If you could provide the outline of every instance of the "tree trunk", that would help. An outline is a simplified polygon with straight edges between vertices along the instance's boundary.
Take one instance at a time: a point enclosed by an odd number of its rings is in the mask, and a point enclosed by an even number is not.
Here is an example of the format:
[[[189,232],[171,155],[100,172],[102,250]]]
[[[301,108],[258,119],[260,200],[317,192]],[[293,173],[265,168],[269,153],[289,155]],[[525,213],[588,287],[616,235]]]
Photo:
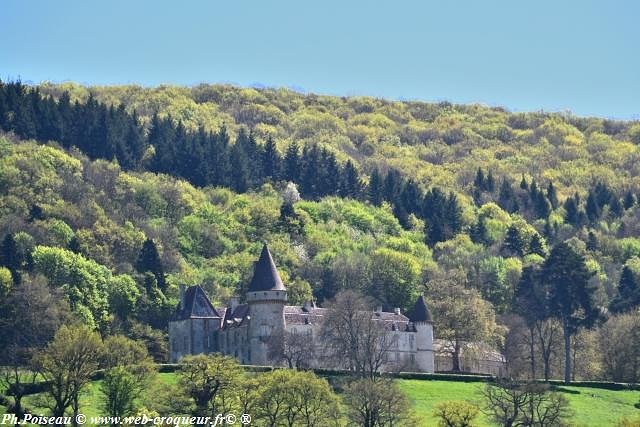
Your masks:
[[[79,412],[79,394],[77,391],[73,398],[72,406],[73,414],[72,423],[73,427],[78,427],[77,418],[77,416]]]
[[[460,372],[460,346],[458,342],[456,341],[454,345],[454,350],[452,354],[452,370],[455,372]]]
[[[571,375],[572,371],[571,367],[572,363],[571,352],[571,335],[569,326],[568,319],[563,319],[563,330],[565,345],[565,365],[564,380],[565,384],[569,384],[571,381]]]
[[[24,415],[21,403],[21,400],[23,396],[21,394],[17,394],[15,395],[14,396],[14,406],[13,410],[16,415],[19,421]],[[18,421],[17,423],[16,421],[15,427],[18,427],[22,424]]]
[[[531,370],[531,379],[535,381],[536,375],[535,350],[535,345],[534,328],[530,326],[529,330],[530,334],[530,348]]]
[[[547,359],[545,360],[544,369],[544,377],[545,381],[549,381],[550,375],[550,363],[549,359]]]

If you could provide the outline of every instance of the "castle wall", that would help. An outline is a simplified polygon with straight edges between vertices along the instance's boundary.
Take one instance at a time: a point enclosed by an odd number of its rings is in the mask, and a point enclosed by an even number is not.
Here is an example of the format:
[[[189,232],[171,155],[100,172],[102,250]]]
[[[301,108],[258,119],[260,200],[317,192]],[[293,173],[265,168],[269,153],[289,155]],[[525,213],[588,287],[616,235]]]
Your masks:
[[[241,364],[251,364],[251,355],[249,349],[249,328],[248,324],[243,322],[243,324],[239,326],[235,326],[219,331],[219,335],[218,339],[219,345],[219,352],[226,355],[236,358]]]
[[[208,354],[217,351],[218,332],[220,325],[218,318],[193,318],[169,322],[169,350],[171,362],[176,362],[186,355],[203,353]]]
[[[178,361],[186,355],[192,354],[191,347],[191,322],[190,318],[185,320],[173,321],[169,322],[169,356],[170,362],[174,363]]]

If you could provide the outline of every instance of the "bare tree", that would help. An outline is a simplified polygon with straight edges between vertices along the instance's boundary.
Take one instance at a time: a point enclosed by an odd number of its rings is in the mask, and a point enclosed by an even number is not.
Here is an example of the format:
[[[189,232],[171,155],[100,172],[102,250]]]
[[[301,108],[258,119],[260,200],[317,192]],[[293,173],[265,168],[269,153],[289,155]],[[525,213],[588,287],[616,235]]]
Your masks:
[[[386,354],[392,346],[392,340],[387,330],[384,320],[377,317],[372,310],[373,303],[370,299],[355,291],[348,290],[339,293],[330,304],[329,308],[325,314],[321,328],[321,335],[324,342],[328,343],[324,355],[333,366],[346,368],[355,372],[361,377],[375,378],[377,373],[383,370],[386,362]]]
[[[82,391],[90,382],[92,375],[97,371],[103,350],[103,346],[100,335],[83,325],[75,325],[71,327],[64,325],[56,332],[55,337],[42,352],[36,355],[33,361],[35,368],[47,384],[48,405],[55,417],[62,417],[70,406],[73,412],[73,425],[77,427],[77,416],[79,412],[79,398]]]
[[[561,394],[550,392],[548,384],[532,382],[527,383],[510,380],[502,380],[492,384],[487,384],[481,392],[485,402],[484,413],[499,425],[504,427],[545,426],[563,426],[565,420],[572,416],[568,401]]]
[[[453,371],[459,372],[461,368],[460,360],[462,351],[468,349],[470,343],[484,342],[490,345],[495,344],[501,344],[505,333],[505,328],[496,323],[495,313],[491,304],[483,299],[476,289],[468,289],[456,283],[451,278],[437,283],[433,282],[428,283],[430,293],[433,297],[433,306],[435,323],[434,328],[439,338],[446,342],[445,350],[451,355]]]
[[[284,362],[290,369],[305,369],[310,367],[313,351],[313,340],[311,331],[299,332],[295,330],[291,331],[285,331],[271,335],[267,343],[268,359],[277,362]]]
[[[557,354],[558,346],[559,348],[562,330],[561,326],[557,320],[553,319],[548,319],[544,320],[537,320],[534,325],[535,333],[539,343],[539,347],[542,359],[544,372],[544,377],[545,381],[548,381],[551,375],[552,360]]]
[[[40,276],[32,278],[25,276],[21,284],[16,286],[0,306],[0,341],[5,343],[4,351],[0,353],[0,385],[8,396],[13,396],[14,402],[9,410],[20,418],[24,413],[22,399],[35,385],[37,378],[37,373],[29,369],[29,364],[34,353],[45,346],[53,337],[59,326],[67,320],[69,315],[69,307],[56,290],[50,290],[44,277]]]
[[[409,401],[402,391],[397,386],[393,380],[386,378],[376,382],[369,378],[355,380],[345,387],[344,399],[347,417],[353,425],[357,425],[365,427],[376,427],[401,425],[406,426],[417,425],[417,421],[412,418]]]

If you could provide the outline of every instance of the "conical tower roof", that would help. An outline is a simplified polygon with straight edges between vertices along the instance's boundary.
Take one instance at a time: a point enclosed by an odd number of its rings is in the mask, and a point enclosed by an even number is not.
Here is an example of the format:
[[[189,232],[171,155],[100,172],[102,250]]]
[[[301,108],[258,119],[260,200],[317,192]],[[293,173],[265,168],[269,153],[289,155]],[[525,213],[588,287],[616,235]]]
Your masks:
[[[420,295],[415,304],[411,314],[410,320],[415,323],[416,322],[432,322],[431,314],[427,306],[423,295]]]
[[[254,266],[254,274],[248,289],[249,292],[268,291],[276,290],[280,291],[284,291],[286,290],[280,277],[272,257],[266,244],[263,247],[260,257]]]

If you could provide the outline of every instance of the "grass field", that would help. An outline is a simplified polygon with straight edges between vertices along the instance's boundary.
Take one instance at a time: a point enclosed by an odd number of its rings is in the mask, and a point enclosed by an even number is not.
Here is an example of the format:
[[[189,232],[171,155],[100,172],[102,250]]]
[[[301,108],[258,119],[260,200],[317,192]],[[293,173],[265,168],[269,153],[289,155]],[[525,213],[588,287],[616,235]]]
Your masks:
[[[575,426],[596,427],[615,425],[616,421],[623,417],[635,417],[640,416],[640,410],[633,406],[640,400],[640,391],[614,391],[596,388],[584,387],[560,387],[559,391],[567,397],[575,414],[573,421]],[[401,389],[405,391],[413,404],[416,413],[424,422],[424,426],[436,426],[436,420],[433,416],[433,408],[439,402],[449,400],[466,400],[480,404],[479,391],[484,383],[470,383],[449,381],[427,380],[399,380]],[[99,389],[99,380],[90,384],[82,398],[81,411],[88,416],[102,415],[101,407],[101,395]],[[46,410],[38,408],[36,396],[30,396],[25,399],[25,403],[36,413],[47,414]],[[161,381],[167,383],[176,383],[176,374],[158,374]],[[486,416],[480,415],[478,422],[478,426],[492,426]],[[0,407],[0,412],[4,412],[4,408]]]
[[[597,427],[614,425],[617,420],[626,416],[640,416],[640,410],[633,406],[640,400],[640,391],[614,391],[595,388],[581,387],[560,387],[559,391],[563,393],[570,403],[571,407],[574,412],[573,423],[577,426]],[[416,412],[424,421],[426,426],[436,426],[436,421],[433,417],[433,408],[439,402],[449,400],[466,400],[478,403],[480,400],[479,389],[485,385],[481,383],[471,383],[442,381],[400,380],[401,387],[407,394],[413,403]],[[486,417],[482,416],[478,425],[485,426],[491,425]]]

